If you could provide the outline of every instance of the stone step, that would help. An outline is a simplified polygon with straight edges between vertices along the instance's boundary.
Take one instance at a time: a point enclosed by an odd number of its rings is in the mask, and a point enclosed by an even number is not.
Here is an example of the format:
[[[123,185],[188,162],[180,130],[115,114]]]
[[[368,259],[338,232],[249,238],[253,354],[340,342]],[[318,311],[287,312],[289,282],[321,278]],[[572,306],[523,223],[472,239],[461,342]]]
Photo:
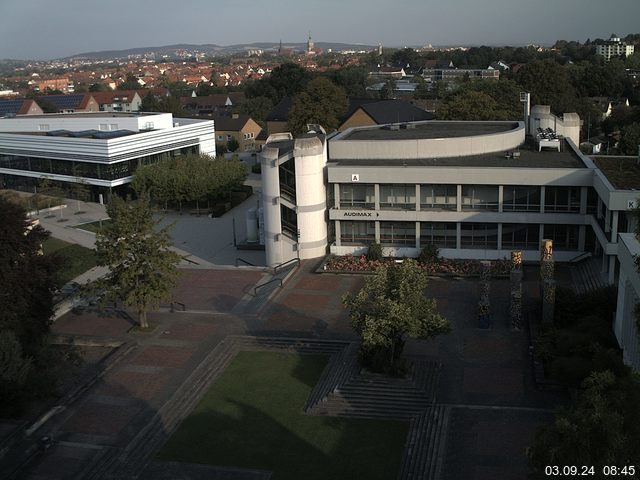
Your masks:
[[[420,400],[429,401],[429,398],[424,394],[426,393],[413,389],[382,389],[356,385],[351,385],[347,384],[340,387],[334,391],[334,395],[341,395],[350,398],[371,398],[407,400],[413,399]]]
[[[398,480],[434,480],[439,478],[446,437],[450,407],[435,405],[422,414],[412,420],[410,432]]]

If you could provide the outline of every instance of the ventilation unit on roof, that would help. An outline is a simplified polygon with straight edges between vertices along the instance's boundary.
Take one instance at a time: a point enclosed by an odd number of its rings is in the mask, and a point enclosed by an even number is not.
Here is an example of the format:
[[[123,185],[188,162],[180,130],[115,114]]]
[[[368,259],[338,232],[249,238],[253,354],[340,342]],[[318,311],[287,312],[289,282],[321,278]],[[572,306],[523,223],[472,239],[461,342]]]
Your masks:
[[[390,125],[389,128],[391,131],[399,131],[400,127],[400,125],[394,124],[392,125]]]
[[[406,125],[406,129],[415,129],[416,127],[417,126],[413,123],[409,123],[407,124]]]

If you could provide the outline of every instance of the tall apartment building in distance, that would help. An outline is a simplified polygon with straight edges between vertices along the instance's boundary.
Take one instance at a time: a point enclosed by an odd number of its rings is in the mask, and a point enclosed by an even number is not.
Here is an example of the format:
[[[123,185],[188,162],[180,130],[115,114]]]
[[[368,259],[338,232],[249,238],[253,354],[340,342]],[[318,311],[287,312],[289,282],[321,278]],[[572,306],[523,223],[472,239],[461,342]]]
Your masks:
[[[612,57],[629,56],[634,54],[634,45],[628,44],[622,41],[616,34],[612,34],[609,40],[602,44],[596,45],[596,53],[604,57],[605,61],[609,61]]]
[[[215,139],[214,124],[213,120],[175,119],[168,113],[106,113],[45,114],[0,119],[0,183],[7,188],[32,189],[37,181],[45,177],[62,185],[81,182],[90,187],[93,201],[97,201],[100,193],[107,199],[114,189],[124,192],[138,166],[153,163],[166,158],[192,153],[199,153],[215,156]]]

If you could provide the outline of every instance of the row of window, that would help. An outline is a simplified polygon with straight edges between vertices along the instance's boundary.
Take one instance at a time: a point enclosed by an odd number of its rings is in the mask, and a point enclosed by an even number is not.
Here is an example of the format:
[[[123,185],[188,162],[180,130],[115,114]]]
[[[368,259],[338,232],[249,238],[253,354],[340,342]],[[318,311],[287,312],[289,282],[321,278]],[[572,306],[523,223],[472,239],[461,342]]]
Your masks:
[[[0,168],[36,172],[47,174],[62,175],[104,180],[115,180],[132,176],[138,166],[151,164],[181,155],[198,154],[199,146],[192,146],[165,152],[109,164],[103,164],[73,160],[63,160],[35,157],[21,156],[0,154]]]
[[[460,223],[461,228],[460,243],[463,249],[498,249],[498,223]],[[512,249],[535,250],[539,249],[540,224],[506,224],[502,225],[502,249]],[[440,248],[457,248],[457,223],[420,222],[420,245],[432,244]],[[385,246],[416,247],[416,222],[390,222],[380,221],[380,243]],[[375,242],[375,222],[351,221],[340,221],[340,239],[342,245],[364,245]],[[544,226],[544,237],[554,240],[554,249],[574,251],[578,249],[578,239],[579,225],[561,225],[549,224]]]
[[[433,209],[440,210],[457,210],[457,185],[447,184],[430,184],[420,185],[419,199],[416,198],[416,184],[380,184],[379,189],[380,193],[379,204],[380,209],[405,210],[415,210],[418,200],[421,210]],[[502,211],[539,212],[541,205],[541,188],[536,186],[503,186]],[[462,185],[461,206],[462,210],[476,210],[499,211],[499,193],[498,186],[480,185]],[[581,187],[558,187],[546,186],[545,191],[545,212],[556,212],[579,213]],[[375,209],[375,189],[373,184],[340,184],[339,204],[341,208]],[[590,210],[595,209],[596,195],[588,195],[588,205]]]

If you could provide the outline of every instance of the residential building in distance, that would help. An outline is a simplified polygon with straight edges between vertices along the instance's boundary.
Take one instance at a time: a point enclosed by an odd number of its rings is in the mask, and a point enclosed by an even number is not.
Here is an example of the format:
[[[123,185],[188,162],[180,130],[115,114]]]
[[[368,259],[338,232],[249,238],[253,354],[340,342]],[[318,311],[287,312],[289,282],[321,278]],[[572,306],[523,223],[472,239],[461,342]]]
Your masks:
[[[37,90],[44,93],[48,90],[58,90],[64,93],[74,93],[74,85],[67,76],[62,78],[57,78],[37,81]]]
[[[226,146],[230,140],[235,139],[239,144],[238,152],[254,152],[260,149],[256,141],[262,129],[259,124],[252,119],[247,115],[234,113],[229,115],[225,114],[217,115],[213,117],[216,133],[216,146]]]
[[[230,112],[239,107],[245,99],[244,92],[232,92],[224,94],[218,94],[203,96],[181,97],[181,102],[186,111],[193,115],[206,116],[211,116],[223,112]]]
[[[95,99],[99,106],[99,111],[110,112],[135,112],[139,111],[142,100],[139,94],[134,90],[127,91],[92,92],[91,96]]]
[[[0,117],[14,116],[19,115],[38,115],[43,114],[43,111],[37,103],[32,99],[13,99],[9,100],[0,100]]]
[[[616,34],[612,34],[608,41],[596,45],[596,54],[603,56],[605,61],[609,61],[612,57],[629,56],[634,54],[634,45],[623,42],[621,40]]]
[[[400,100],[390,99],[392,100],[358,99],[349,99],[349,108],[341,124],[338,128],[338,131],[343,131],[353,127],[357,127],[378,125],[394,123],[401,123],[428,120],[432,120],[434,115],[410,103]]]
[[[44,101],[56,107],[57,109],[57,113],[70,113],[93,112],[99,112],[100,108],[98,103],[93,96],[93,94],[85,93],[83,94],[59,95],[45,95],[36,98],[36,102],[40,101]]]
[[[0,184],[7,188],[33,190],[39,179],[47,178],[63,187],[80,182],[90,187],[92,200],[97,201],[100,193],[106,201],[113,191],[125,194],[138,166],[157,162],[163,159],[194,153],[215,156],[215,136],[213,120],[174,118],[168,113],[106,113],[44,114],[0,119]]]
[[[500,69],[498,68],[475,69],[465,68],[425,68],[422,73],[423,78],[427,81],[431,82],[440,81],[445,81],[449,82],[466,78],[472,79],[481,79],[498,80],[500,77]]]

